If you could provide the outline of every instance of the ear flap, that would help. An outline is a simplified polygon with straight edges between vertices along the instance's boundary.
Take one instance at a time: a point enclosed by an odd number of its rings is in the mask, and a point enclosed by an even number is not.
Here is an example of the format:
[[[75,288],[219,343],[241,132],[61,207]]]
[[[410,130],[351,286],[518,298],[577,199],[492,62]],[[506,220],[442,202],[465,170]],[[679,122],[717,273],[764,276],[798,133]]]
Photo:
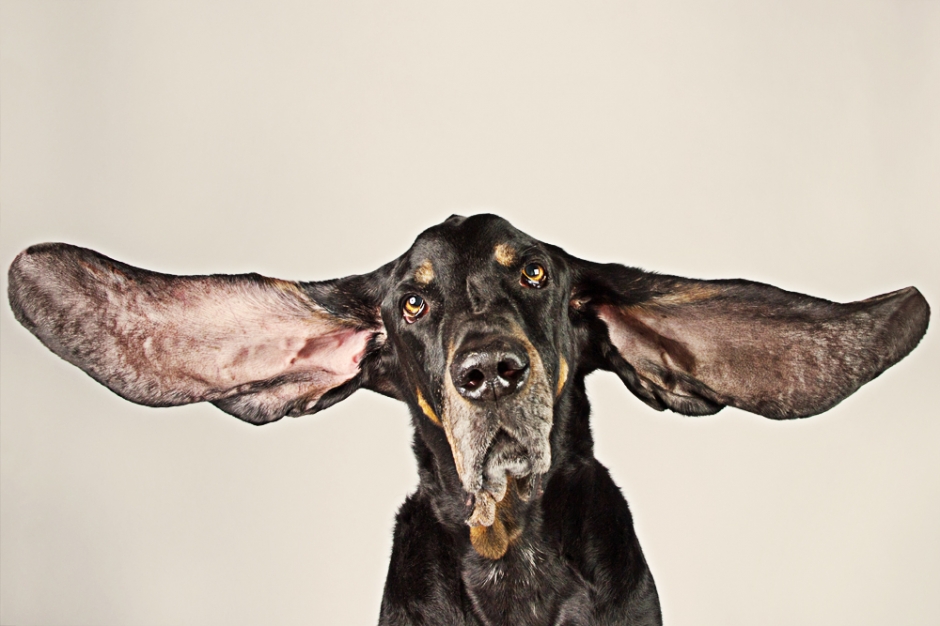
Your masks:
[[[345,390],[347,395],[356,388],[363,358],[384,339],[377,303],[370,304],[368,291],[377,292],[382,272],[322,283],[299,283],[266,278],[256,274],[178,277],[146,271],[110,259],[90,250],[64,244],[42,244],[27,249],[16,258],[9,271],[9,298],[15,317],[50,349],[126,399],[149,406],[166,406],[208,401],[236,417],[255,424],[316,412]]]
[[[573,301],[576,307],[594,314],[606,328],[608,336],[599,338],[608,364],[637,396],[658,410],[666,408],[688,415],[712,414],[727,405],[776,419],[810,416],[829,409],[908,354],[926,332],[930,308],[921,294],[912,287],[850,304],[839,304],[744,280],[704,281],[657,275],[621,266],[584,263]]]

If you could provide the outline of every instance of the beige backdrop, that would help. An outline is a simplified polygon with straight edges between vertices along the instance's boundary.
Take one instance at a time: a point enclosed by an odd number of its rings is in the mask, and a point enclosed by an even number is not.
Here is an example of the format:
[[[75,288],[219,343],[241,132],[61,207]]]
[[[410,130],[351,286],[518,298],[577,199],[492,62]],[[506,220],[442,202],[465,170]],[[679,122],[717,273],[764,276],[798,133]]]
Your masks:
[[[0,209],[0,260],[6,266],[23,246],[52,239],[77,243],[140,266],[173,273],[258,272],[283,278],[320,279],[368,271],[402,253],[421,230],[455,212],[497,211],[528,232],[580,256],[695,277],[745,277],[845,302],[913,284],[939,305],[940,3],[928,2],[663,3],[345,2],[4,2],[0,8]],[[157,410],[128,404],[48,352],[16,322],[2,304],[0,623],[6,626],[48,625],[369,624],[377,618],[395,509],[416,483],[406,409],[366,391],[317,416],[252,428],[207,405]],[[940,622],[940,418],[937,401],[940,343],[936,326],[911,356],[823,417],[779,424],[730,409],[697,420],[651,411],[607,373],[590,377],[598,452],[627,496],[671,626],[935,624]]]

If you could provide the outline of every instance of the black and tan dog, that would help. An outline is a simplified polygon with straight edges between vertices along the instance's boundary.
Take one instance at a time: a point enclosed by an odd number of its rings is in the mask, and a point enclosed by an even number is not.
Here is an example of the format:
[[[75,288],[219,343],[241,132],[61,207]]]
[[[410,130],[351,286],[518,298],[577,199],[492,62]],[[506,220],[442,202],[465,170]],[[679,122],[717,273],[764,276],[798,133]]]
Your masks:
[[[254,425],[320,411],[362,387],[405,401],[412,410],[420,484],[399,511],[380,622],[386,624],[661,624],[657,591],[635,536],[628,504],[594,456],[584,378],[595,369],[614,370],[633,393],[654,408],[701,416],[731,406],[776,419],[804,417],[829,409],[911,351],[927,329],[930,308],[917,290],[911,287],[856,303],[839,304],[743,280],[705,281],[650,274],[634,268],[586,262],[528,236],[497,216],[451,217],[421,234],[406,254],[370,274],[317,283],[288,282],[251,275],[178,277],[138,270],[85,249],[62,244],[36,245],[19,255],[10,269],[10,300],[17,319],[53,351],[130,401],[157,407],[206,401]]]

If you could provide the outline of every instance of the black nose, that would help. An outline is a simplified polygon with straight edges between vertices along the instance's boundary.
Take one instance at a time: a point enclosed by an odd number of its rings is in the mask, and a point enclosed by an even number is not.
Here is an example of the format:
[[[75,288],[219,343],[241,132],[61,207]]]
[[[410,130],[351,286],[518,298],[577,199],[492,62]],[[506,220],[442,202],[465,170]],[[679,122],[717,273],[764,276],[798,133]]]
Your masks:
[[[529,369],[529,363],[526,351],[515,341],[503,339],[490,341],[478,346],[462,346],[454,360],[451,371],[454,384],[460,394],[466,398],[477,401],[491,401],[509,396],[516,392],[524,383]]]

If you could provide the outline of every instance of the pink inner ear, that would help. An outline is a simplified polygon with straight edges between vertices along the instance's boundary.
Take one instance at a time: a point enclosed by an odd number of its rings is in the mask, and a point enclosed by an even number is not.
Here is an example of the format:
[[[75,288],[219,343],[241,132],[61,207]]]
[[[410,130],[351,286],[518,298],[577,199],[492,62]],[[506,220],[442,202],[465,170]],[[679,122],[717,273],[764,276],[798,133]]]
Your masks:
[[[147,335],[146,365],[137,368],[146,375],[155,373],[156,383],[177,390],[192,385],[194,393],[210,401],[250,391],[255,394],[289,382],[293,387],[294,400],[314,401],[327,391],[353,378],[357,373],[370,338],[376,331],[352,327],[346,322],[328,314],[296,288],[273,283],[245,285],[223,283],[209,277],[178,285],[170,301],[149,302],[138,293],[120,303],[122,336]],[[276,396],[283,398],[283,389]]]
[[[371,327],[333,315],[316,303],[298,284],[253,275],[178,277],[150,272],[117,263],[94,252],[62,244],[48,244],[21,253],[11,268],[11,301],[18,318],[52,350],[128,400],[158,407],[211,400],[239,417],[258,423],[309,410],[324,393],[356,377],[371,336],[381,331],[378,317]]]
[[[290,340],[286,343],[300,349],[284,349],[286,345],[269,345],[254,351],[256,357],[263,352],[276,358],[271,362],[250,358],[243,363],[244,367],[238,374],[252,378],[252,382],[240,386],[216,403],[220,408],[252,423],[269,422],[287,414],[296,416],[312,412],[318,401],[325,393],[352,379],[359,371],[359,366],[373,332],[341,327],[304,340]],[[280,372],[276,361],[286,359],[286,367]],[[275,384],[264,384],[275,379]]]
[[[373,332],[344,328],[306,339],[301,347],[291,359],[288,371],[310,369],[321,370],[345,382],[357,373],[369,339]]]

